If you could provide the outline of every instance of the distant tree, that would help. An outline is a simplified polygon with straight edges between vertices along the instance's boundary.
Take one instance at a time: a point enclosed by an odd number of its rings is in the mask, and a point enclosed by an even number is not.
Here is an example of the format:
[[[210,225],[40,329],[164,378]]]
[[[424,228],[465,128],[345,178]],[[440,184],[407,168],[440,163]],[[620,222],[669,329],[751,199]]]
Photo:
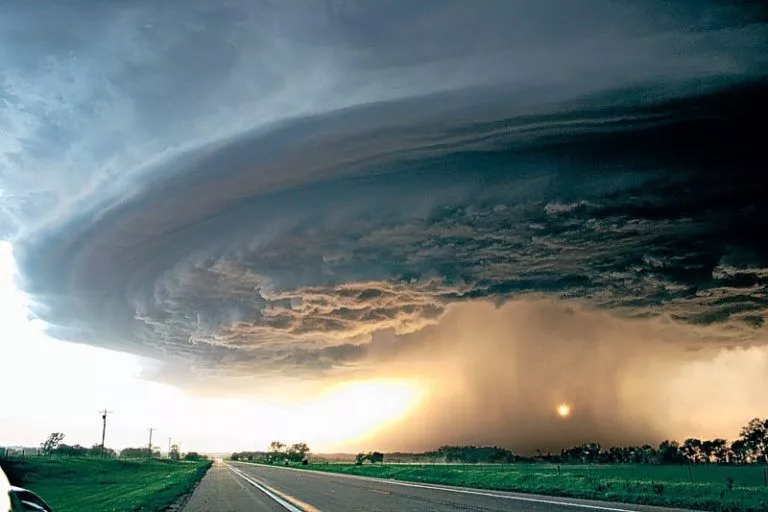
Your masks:
[[[728,462],[728,452],[729,448],[728,441],[721,438],[717,438],[712,441],[713,451],[713,455],[715,459],[715,462],[722,463]]]
[[[269,455],[272,460],[275,461],[285,458],[285,453],[286,445],[279,441],[272,441],[269,446]]]
[[[750,450],[748,445],[746,441],[742,439],[738,439],[732,443],[730,449],[728,453],[729,458],[729,462],[739,464],[743,464],[749,462],[749,456]]]
[[[102,456],[102,452],[101,445],[97,443],[92,445],[91,447],[87,449],[87,456]],[[105,447],[103,451],[103,456],[109,458],[114,458],[118,456],[114,449],[109,448]]]
[[[727,442],[725,439],[718,438],[713,440],[708,440],[702,441],[701,446],[702,459],[706,462],[717,463],[725,460],[726,456]]]
[[[267,462],[271,460],[271,455],[267,452],[257,451],[259,452],[234,452],[230,457],[231,460],[256,461],[263,462]]]
[[[595,462],[601,450],[600,444],[595,442],[596,443],[588,443],[584,444],[581,448],[583,452],[585,462],[591,463]]]
[[[440,459],[446,462],[478,463],[509,462],[513,461],[515,456],[511,451],[495,446],[453,446],[445,445],[432,452],[427,452],[423,455],[433,459]]]
[[[684,461],[684,457],[680,450],[679,444],[675,441],[664,440],[659,446],[658,453],[659,460],[661,463],[672,464],[677,464]]]
[[[487,458],[487,462],[498,463],[509,463],[514,461],[516,457],[512,451],[500,447],[494,446],[491,448]]]
[[[41,449],[44,455],[51,455],[53,451],[61,442],[64,438],[65,434],[59,432],[51,433],[45,441],[41,443]]]
[[[289,447],[286,453],[286,458],[293,462],[299,462],[303,460],[310,453],[310,449],[306,443],[295,443]]]
[[[70,445],[72,446],[62,443],[52,450],[52,454],[53,453],[60,456],[75,457],[83,457],[88,455],[88,448],[82,446],[78,444]]]
[[[184,455],[183,460],[188,461],[194,461],[207,460],[208,458],[207,456],[199,454],[200,453],[194,452],[189,452]]]
[[[169,459],[174,460],[179,460],[180,458],[180,452],[179,447],[177,444],[173,444],[170,448],[169,455]]]
[[[608,449],[608,454],[607,459],[608,462],[617,463],[625,463],[626,461],[624,452],[624,448],[619,446],[613,446]]]
[[[121,450],[120,455],[121,458],[147,458],[149,455],[149,451],[147,447],[142,447],[136,448],[128,447],[130,448],[125,448]]]
[[[607,455],[601,455],[601,447],[599,443],[594,442],[592,443],[587,443],[561,451],[560,460],[569,462],[592,463],[599,461],[601,457],[608,457],[612,456],[610,450]],[[613,455],[616,455],[615,450]]]
[[[694,438],[687,438],[683,443],[680,449],[689,462],[693,463],[702,462],[702,457],[701,451],[702,443],[700,439]]]
[[[356,465],[362,465],[366,460],[374,464],[377,463],[383,463],[384,459],[384,455],[382,452],[374,451],[375,452],[359,453],[356,455],[355,462]]]
[[[740,431],[741,438],[757,462],[768,463],[768,419],[762,420],[758,418],[754,418]]]
[[[643,464],[647,464],[651,463],[656,459],[657,453],[655,449],[651,445],[645,444],[640,446],[638,450],[638,462]]]

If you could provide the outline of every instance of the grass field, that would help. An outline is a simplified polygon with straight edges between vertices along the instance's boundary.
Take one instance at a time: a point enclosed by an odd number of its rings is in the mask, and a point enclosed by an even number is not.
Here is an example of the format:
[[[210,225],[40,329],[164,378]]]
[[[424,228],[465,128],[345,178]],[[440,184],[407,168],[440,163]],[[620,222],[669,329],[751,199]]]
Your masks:
[[[563,465],[537,464],[481,465],[382,464],[356,466],[352,464],[312,464],[308,469],[409,481],[576,497],[717,511],[750,512],[768,510],[768,488],[764,484],[764,468],[760,466],[735,466],[701,465],[689,468],[685,466],[659,465]]]
[[[20,461],[0,461],[13,484],[25,487],[37,493],[57,512],[71,512],[82,511],[97,512],[162,511],[190,490],[202,478],[211,462],[176,462],[164,460],[134,460],[77,458],[57,459],[31,458]]]

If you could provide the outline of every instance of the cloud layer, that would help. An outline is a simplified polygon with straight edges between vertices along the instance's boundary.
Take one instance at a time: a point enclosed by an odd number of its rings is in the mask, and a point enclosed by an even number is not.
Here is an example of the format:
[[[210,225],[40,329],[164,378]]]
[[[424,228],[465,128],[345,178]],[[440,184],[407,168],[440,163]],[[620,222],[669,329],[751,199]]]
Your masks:
[[[519,297],[568,300],[597,307],[623,318],[655,318],[684,326],[690,343],[713,347],[758,345],[766,341],[768,184],[761,164],[760,126],[766,117],[767,19],[760,3],[570,2],[375,2],[328,2],[199,4],[170,9],[138,3],[126,7],[101,2],[85,8],[15,4],[0,23],[1,103],[0,108],[0,229],[14,244],[24,286],[55,337],[151,356],[165,365],[157,377],[180,382],[192,375],[352,375],[392,359],[415,336],[443,326],[446,311],[468,301],[505,302]],[[608,358],[638,357],[656,342],[639,339]],[[479,305],[471,322],[493,314]],[[425,334],[421,346],[440,344]]]

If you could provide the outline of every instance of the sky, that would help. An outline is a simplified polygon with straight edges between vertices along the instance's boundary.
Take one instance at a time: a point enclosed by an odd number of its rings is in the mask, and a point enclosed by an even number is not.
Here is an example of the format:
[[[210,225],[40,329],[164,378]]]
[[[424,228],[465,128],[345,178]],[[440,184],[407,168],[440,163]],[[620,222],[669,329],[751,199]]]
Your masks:
[[[428,449],[444,444],[499,444],[520,452],[564,447],[578,442],[637,443],[691,435],[734,438],[740,425],[768,410],[768,399],[756,391],[768,385],[768,244],[768,208],[759,129],[767,114],[768,14],[760,2],[569,1],[264,1],[218,3],[82,2],[60,6],[13,2],[0,23],[0,208],[3,389],[12,390],[14,406],[0,413],[0,443],[34,444],[55,429],[86,445],[98,440],[101,408],[115,409],[110,435],[116,447],[143,444],[147,427],[208,451],[262,448],[275,437],[318,449]],[[563,402],[572,406],[567,419],[556,414]]]

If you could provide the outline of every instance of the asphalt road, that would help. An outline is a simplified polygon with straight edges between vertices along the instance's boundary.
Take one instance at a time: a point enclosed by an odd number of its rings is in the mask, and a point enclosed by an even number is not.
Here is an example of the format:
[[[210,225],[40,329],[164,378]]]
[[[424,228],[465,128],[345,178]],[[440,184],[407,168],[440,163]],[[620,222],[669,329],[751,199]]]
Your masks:
[[[667,512],[673,509],[514,493],[390,481],[239,463],[219,463],[212,467],[186,506],[183,512],[258,512],[262,511],[297,512],[388,512],[401,511],[416,512],[495,511],[546,512],[635,512]]]

